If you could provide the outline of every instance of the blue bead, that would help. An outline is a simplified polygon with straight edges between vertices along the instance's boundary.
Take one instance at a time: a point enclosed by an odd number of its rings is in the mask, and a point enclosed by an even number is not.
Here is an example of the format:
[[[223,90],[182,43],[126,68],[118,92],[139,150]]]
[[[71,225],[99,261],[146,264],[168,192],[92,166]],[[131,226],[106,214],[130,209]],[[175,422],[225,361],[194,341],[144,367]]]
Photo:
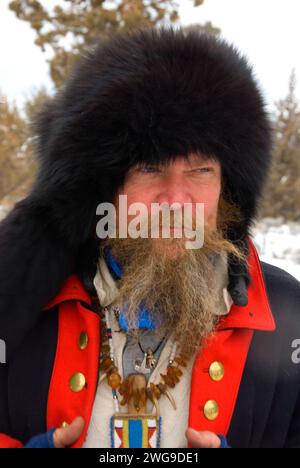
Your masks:
[[[139,329],[155,329],[156,327],[155,323],[151,319],[149,313],[145,307],[141,306],[139,314],[138,324],[137,325]],[[121,279],[122,273],[122,268],[120,264],[115,260],[109,247],[106,247],[104,250],[105,259],[108,265],[112,270],[115,274],[118,279]],[[119,317],[119,324],[121,328],[124,332],[128,332],[128,325],[124,314],[124,310],[121,309]],[[108,332],[111,332],[110,328]]]

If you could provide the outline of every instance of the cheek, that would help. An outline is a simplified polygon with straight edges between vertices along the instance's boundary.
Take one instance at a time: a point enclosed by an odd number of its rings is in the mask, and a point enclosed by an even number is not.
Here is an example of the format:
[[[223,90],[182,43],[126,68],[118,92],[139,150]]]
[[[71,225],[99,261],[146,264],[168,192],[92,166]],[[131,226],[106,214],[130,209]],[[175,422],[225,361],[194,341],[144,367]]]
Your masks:
[[[211,193],[208,199],[207,206],[207,211],[205,215],[205,217],[209,223],[215,227],[216,227],[217,223],[218,206],[219,202],[220,194],[220,190]]]
[[[221,191],[213,191],[208,194],[206,203],[209,211],[213,211],[217,208],[219,200],[220,192]]]
[[[205,220],[216,226],[217,215],[218,211],[218,207],[221,190],[220,186],[209,187],[202,189],[197,195],[197,203],[204,203],[204,212]],[[195,197],[194,200],[195,202]]]
[[[119,213],[119,195],[127,195],[127,209],[131,205],[135,203],[140,203],[144,204],[147,208],[150,213],[151,208],[151,204],[155,201],[155,195],[152,191],[148,189],[146,190],[138,185],[134,186],[125,184],[123,188],[118,195],[115,202],[117,217]],[[128,221],[134,218],[137,215],[128,215]]]
[[[138,186],[133,186],[127,189],[126,193],[128,202],[128,206],[129,205],[133,203],[141,203],[145,205],[150,208],[152,202],[153,203],[155,199],[155,191],[154,189],[149,187],[145,187],[141,185],[136,185]]]

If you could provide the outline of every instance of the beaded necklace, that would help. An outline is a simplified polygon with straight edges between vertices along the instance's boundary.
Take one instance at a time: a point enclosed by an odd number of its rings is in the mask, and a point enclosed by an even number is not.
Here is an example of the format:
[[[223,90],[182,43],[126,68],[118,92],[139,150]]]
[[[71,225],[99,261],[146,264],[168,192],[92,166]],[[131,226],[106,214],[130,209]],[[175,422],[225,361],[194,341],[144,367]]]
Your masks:
[[[123,381],[116,367],[112,336],[112,331],[110,321],[110,311],[106,306],[104,309],[104,318],[102,315],[100,369],[104,371],[100,381],[107,377],[108,385],[111,387],[115,413],[112,417],[110,426],[111,434],[111,447],[138,447],[143,448],[160,446],[161,428],[161,419],[158,400],[164,395],[168,398],[172,406],[176,411],[176,404],[173,397],[168,391],[168,387],[173,388],[178,384],[183,373],[180,367],[186,367],[187,363],[187,357],[182,354],[176,355],[177,348],[176,343],[173,344],[170,354],[166,374],[161,373],[162,381],[158,384],[151,383],[149,388],[146,384],[145,374],[132,374]],[[147,413],[146,406],[148,398],[154,404],[156,411],[155,415]],[[120,413],[121,406],[128,404],[128,413]],[[118,392],[124,398],[119,402]]]

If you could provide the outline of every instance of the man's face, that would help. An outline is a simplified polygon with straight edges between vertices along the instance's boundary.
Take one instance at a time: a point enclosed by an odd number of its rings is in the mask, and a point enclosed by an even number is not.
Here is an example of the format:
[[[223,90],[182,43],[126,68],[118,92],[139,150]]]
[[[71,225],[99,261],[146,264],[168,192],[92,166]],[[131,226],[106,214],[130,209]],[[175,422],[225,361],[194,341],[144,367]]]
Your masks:
[[[151,165],[137,166],[131,169],[128,173],[123,187],[118,195],[127,195],[128,206],[133,203],[139,202],[147,206],[148,212],[150,212],[152,203],[166,204],[171,205],[174,203],[178,203],[183,206],[185,202],[192,204],[194,209],[196,203],[203,203],[205,219],[212,227],[216,227],[217,219],[218,204],[221,190],[221,167],[218,161],[211,159],[207,159],[203,156],[196,154],[191,154],[188,160],[180,156],[167,166],[155,166]]]
[[[218,217],[218,206],[228,216],[232,214],[221,197],[221,170],[219,162],[192,154],[188,160],[179,157],[167,166],[141,166],[132,168],[126,178],[124,185],[118,195],[127,195],[128,206],[134,203],[143,203],[150,213],[152,203],[172,205],[175,203],[195,205],[199,203],[204,204],[205,229],[203,247],[196,249],[186,249],[182,239],[124,238],[110,238],[108,242],[114,257],[123,267],[122,277],[119,283],[119,293],[116,304],[119,308],[125,305],[126,317],[130,330],[135,330],[139,308],[141,303],[150,311],[159,331],[166,334],[173,332],[176,342],[188,353],[196,349],[213,330],[215,325],[215,312],[219,298],[215,296],[218,286],[215,271],[215,262],[221,259],[221,254],[229,253],[237,256],[241,255],[234,245],[223,237],[222,229],[218,229],[220,219],[224,222],[225,217]],[[117,210],[118,217],[122,210]],[[118,199],[115,206],[118,208]]]

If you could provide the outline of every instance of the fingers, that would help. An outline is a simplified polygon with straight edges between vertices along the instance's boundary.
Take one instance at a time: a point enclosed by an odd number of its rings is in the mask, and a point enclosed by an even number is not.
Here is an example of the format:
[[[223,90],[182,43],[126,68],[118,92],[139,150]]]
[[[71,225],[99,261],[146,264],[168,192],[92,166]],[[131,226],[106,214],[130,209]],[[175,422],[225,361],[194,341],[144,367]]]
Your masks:
[[[85,423],[83,417],[76,417],[70,425],[64,428],[59,428],[54,432],[53,437],[55,448],[65,448],[70,446],[74,444],[79,438],[84,428]]]
[[[191,428],[188,428],[186,432],[186,436],[189,444],[192,448],[220,448],[221,443],[220,439],[217,435],[212,432],[206,431],[202,431],[200,432],[195,430]]]

